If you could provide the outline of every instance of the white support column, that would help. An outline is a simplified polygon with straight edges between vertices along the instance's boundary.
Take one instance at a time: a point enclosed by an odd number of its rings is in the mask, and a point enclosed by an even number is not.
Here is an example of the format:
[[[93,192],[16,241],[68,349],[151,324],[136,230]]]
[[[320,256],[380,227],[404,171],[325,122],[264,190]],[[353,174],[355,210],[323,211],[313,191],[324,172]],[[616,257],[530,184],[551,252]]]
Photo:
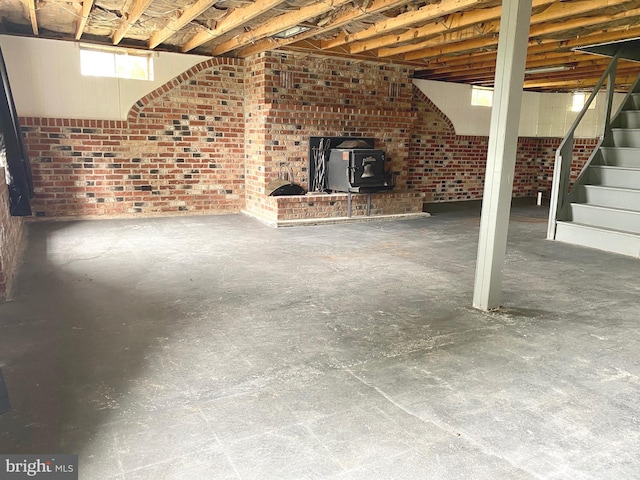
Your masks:
[[[496,65],[496,71],[486,170],[473,300],[473,307],[483,310],[499,309],[511,202],[522,94],[532,4],[532,0],[503,0]]]

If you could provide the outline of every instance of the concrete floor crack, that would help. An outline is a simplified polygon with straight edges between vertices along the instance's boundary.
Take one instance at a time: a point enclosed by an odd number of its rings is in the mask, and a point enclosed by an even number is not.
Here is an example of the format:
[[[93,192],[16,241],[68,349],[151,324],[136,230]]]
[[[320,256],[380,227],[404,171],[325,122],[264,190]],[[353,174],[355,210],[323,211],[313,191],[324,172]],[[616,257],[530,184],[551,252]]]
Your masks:
[[[514,464],[506,456],[502,456],[489,446],[458,429],[454,428],[445,422],[443,422],[434,417],[428,421],[440,429],[449,433],[454,436],[463,436],[465,440],[485,453],[506,462],[516,469],[526,471],[521,466]],[[399,403],[381,389],[371,384],[356,374],[348,368],[344,368],[348,373],[368,387],[373,389],[390,403],[407,414],[423,423],[428,422],[403,405]],[[531,471],[526,473],[534,475]]]
[[[412,412],[402,405],[394,400],[394,399],[379,388],[369,383],[365,380],[356,374],[349,368],[344,368],[347,372],[359,381],[368,387],[374,389],[377,393],[383,397],[397,408],[398,408],[407,414],[423,422],[425,421],[413,412]]]

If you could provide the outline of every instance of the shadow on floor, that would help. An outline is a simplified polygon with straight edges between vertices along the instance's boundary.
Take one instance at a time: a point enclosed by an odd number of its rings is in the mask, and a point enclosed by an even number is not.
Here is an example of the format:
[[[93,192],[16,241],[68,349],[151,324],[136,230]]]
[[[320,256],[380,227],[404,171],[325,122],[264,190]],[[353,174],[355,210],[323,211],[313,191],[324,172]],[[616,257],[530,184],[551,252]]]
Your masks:
[[[80,453],[90,443],[97,430],[119,419],[123,399],[132,388],[131,381],[139,377],[147,365],[149,352],[159,348],[165,338],[172,337],[182,324],[169,320],[184,318],[185,314],[178,303],[172,301],[170,293],[163,297],[142,288],[135,288],[135,277],[145,278],[144,272],[130,270],[126,255],[110,254],[104,243],[114,238],[100,240],[98,245],[82,245],[83,238],[73,239],[73,245],[65,244],[64,237],[71,237],[79,222],[29,224],[29,244],[14,301],[0,305],[0,335],[2,339],[2,363],[13,409],[1,418],[0,451],[4,453],[52,453],[59,452]],[[63,247],[51,252],[49,246],[61,238]],[[86,242],[96,242],[96,238],[86,237]],[[76,252],[64,250],[76,246]],[[121,234],[126,235],[126,225]]]

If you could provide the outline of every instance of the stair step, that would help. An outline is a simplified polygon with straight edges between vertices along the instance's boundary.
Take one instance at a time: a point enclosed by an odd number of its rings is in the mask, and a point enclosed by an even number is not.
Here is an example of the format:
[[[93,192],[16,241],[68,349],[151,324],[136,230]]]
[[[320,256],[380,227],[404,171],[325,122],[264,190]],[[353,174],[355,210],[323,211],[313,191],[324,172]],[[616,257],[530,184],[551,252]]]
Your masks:
[[[625,111],[640,110],[640,93],[632,93],[625,103],[624,109]]]
[[[606,207],[636,211],[640,212],[640,184],[637,189],[609,187],[596,185],[581,185],[576,187],[576,194],[579,202]]]
[[[630,128],[634,129],[636,128],[640,128],[640,110],[626,110],[620,112],[615,121],[615,126],[622,128]]]
[[[629,129],[613,128],[612,131],[613,146],[618,147],[627,147],[640,148],[640,128],[634,129]]]
[[[588,169],[587,183],[604,186],[626,188],[640,188],[640,168],[620,167],[613,166],[591,165]]]
[[[574,222],[558,221],[556,229],[556,240],[563,242],[606,251],[638,258],[640,258],[640,235],[636,235],[614,229],[602,228],[598,228]]]
[[[613,166],[626,167],[640,168],[640,148],[626,147],[600,147],[600,150],[604,164]]]
[[[640,212],[638,211],[587,204],[575,203],[569,204],[570,218],[573,222],[598,227],[613,229],[636,234],[640,234]]]

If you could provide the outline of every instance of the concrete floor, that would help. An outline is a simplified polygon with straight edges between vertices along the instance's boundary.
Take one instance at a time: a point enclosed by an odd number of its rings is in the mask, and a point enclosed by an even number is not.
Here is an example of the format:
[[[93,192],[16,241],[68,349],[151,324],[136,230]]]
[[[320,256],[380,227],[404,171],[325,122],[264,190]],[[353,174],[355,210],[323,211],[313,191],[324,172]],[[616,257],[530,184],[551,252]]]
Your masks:
[[[272,229],[241,215],[30,224],[28,248],[14,301],[0,305],[0,362],[14,410],[0,417],[0,453],[79,453],[81,480],[133,479],[640,479],[640,261],[544,240],[547,212],[535,206],[513,209],[501,312],[483,313],[470,308],[479,220],[478,211],[458,208],[415,220]]]

